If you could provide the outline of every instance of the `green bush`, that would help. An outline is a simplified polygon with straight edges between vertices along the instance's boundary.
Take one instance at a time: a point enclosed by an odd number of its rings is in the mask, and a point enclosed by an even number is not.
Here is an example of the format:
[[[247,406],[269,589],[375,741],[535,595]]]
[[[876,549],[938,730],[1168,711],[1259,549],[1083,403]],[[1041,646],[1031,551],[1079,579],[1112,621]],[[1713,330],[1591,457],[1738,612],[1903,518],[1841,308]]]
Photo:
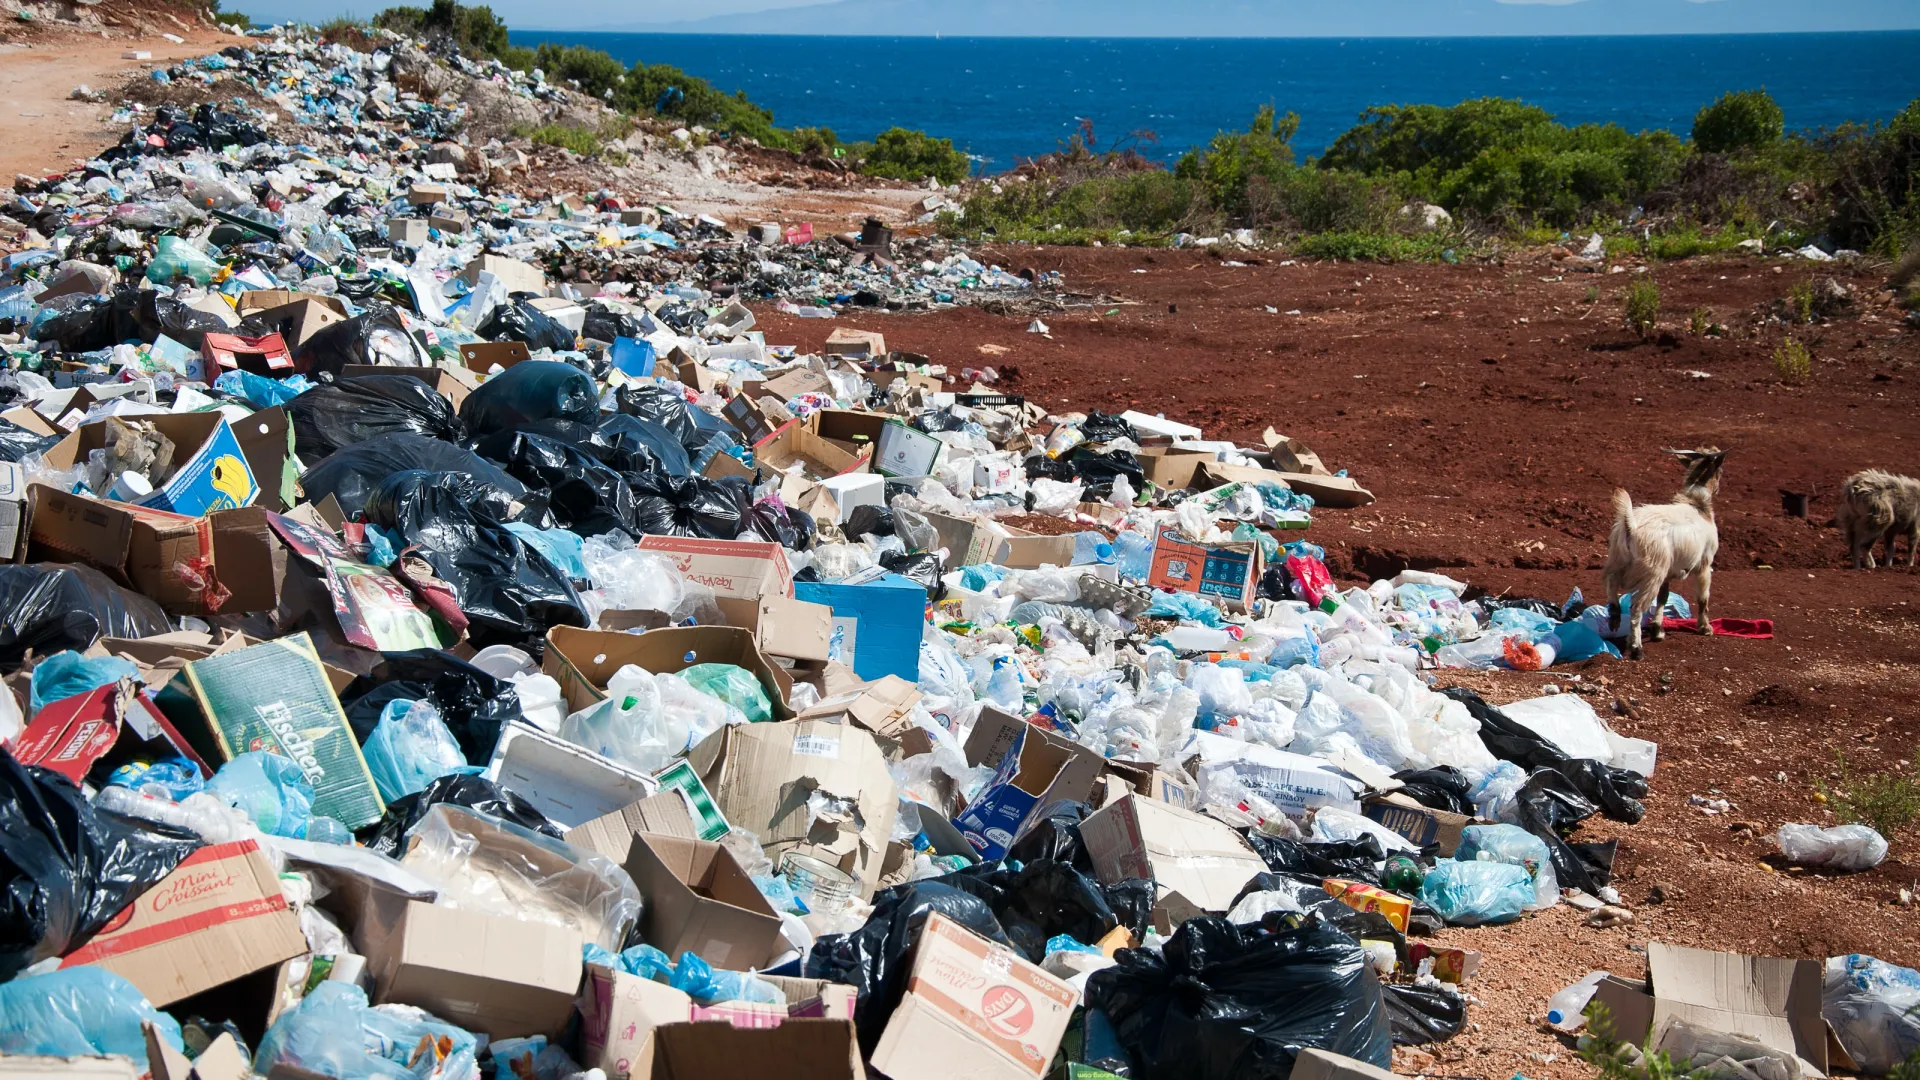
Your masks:
[[[515,127],[513,135],[526,138],[536,144],[565,148],[583,156],[593,156],[601,152],[605,144],[602,133],[588,128],[559,124],[547,124],[536,127]]]
[[[1294,154],[1289,140],[1298,132],[1300,121],[1297,113],[1279,117],[1272,106],[1262,106],[1246,133],[1217,133],[1205,150],[1192,150],[1181,158],[1174,168],[1176,177],[1201,184],[1213,206],[1239,222],[1248,220],[1252,194],[1258,183],[1275,184],[1294,166]]]
[[[1649,337],[1657,323],[1661,307],[1660,295],[1657,283],[1649,274],[1637,278],[1627,286],[1624,296],[1625,318],[1627,327],[1643,338]]]
[[[875,176],[915,182],[931,175],[944,184],[955,184],[969,176],[971,163],[966,154],[956,149],[950,139],[934,138],[923,132],[894,127],[880,134],[864,158],[863,171]]]
[[[1765,90],[1729,92],[1698,112],[1693,127],[1693,141],[1700,150],[1710,153],[1731,153],[1765,148],[1779,141],[1784,133],[1784,112]]]
[[[1853,774],[1844,757],[1840,755],[1838,762],[1840,777],[1832,786],[1821,782],[1819,791],[1842,822],[1867,824],[1890,840],[1899,832],[1920,820],[1920,766],[1913,767],[1906,775],[1889,771],[1859,776]],[[1810,371],[1810,359],[1804,346],[1789,337],[1782,347],[1795,349]]]
[[[542,43],[534,51],[534,64],[551,82],[570,83],[591,96],[610,101],[625,87],[627,68],[604,51],[580,46],[559,46],[552,43]]]

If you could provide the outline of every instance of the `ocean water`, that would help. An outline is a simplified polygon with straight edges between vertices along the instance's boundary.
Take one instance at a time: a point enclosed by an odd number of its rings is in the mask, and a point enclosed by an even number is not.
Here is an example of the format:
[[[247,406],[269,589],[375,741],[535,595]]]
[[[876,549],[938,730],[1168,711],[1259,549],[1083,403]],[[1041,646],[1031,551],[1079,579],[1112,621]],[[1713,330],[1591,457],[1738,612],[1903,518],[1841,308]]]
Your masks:
[[[1479,96],[1515,97],[1546,108],[1565,122],[1614,122],[1634,131],[1663,126],[1687,135],[1697,109],[1729,90],[1764,86],[1781,103],[1790,130],[1890,118],[1920,94],[1920,32],[1723,36],[1400,39],[1154,39],[878,38],[527,32],[511,35],[522,46],[548,41],[597,47],[624,61],[671,64],[771,109],[779,126],[827,126],[847,140],[864,140],[895,124],[952,138],[992,172],[1058,148],[1088,120],[1102,149],[1149,130],[1158,141],[1137,143],[1144,153],[1170,160],[1223,129],[1244,128],[1263,103],[1299,113],[1303,121],[1294,146],[1304,156],[1318,154],[1372,104],[1456,103]]]

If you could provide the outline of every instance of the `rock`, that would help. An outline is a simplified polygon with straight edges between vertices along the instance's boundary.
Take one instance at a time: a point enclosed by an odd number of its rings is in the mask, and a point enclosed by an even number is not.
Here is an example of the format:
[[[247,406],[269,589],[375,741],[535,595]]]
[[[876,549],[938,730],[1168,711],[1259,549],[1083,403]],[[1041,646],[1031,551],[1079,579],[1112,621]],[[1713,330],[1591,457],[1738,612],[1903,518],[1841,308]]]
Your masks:
[[[1650,905],[1665,903],[1669,901],[1676,901],[1684,898],[1684,890],[1678,885],[1662,882],[1658,882],[1650,887],[1645,902]]]
[[[1620,907],[1609,905],[1596,910],[1585,920],[1587,925],[1597,928],[1607,928],[1634,922],[1635,918],[1632,912]]]
[[[1852,306],[1854,298],[1853,289],[1849,286],[1830,277],[1822,280],[1815,286],[1814,309],[1817,314],[1823,316],[1831,316]]]
[[[1755,238],[1742,241],[1737,245],[1737,249],[1743,253],[1760,254],[1764,252],[1764,241]]]
[[[1433,230],[1451,226],[1454,220],[1449,212],[1440,206],[1428,203],[1421,202],[1408,204],[1400,209],[1399,216],[1403,219],[1417,222],[1422,229]]]
[[[426,161],[430,164],[449,164],[462,171],[468,167],[468,155],[464,148],[455,143],[442,141],[433,145],[428,152]]]

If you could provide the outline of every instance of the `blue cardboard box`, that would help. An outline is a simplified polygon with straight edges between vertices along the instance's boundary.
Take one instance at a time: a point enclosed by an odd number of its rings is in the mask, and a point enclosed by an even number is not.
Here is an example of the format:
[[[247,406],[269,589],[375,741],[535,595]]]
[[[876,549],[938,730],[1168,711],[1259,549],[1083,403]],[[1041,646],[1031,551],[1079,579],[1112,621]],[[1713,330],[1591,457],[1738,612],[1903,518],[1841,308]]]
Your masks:
[[[794,582],[794,598],[832,608],[831,658],[851,667],[860,678],[870,681],[893,675],[918,683],[920,651],[925,624],[927,593],[921,585],[901,575],[890,573],[860,584],[811,582]]]
[[[992,764],[981,753],[1002,750],[991,782],[953,822],[983,860],[1003,858],[1037,808],[1062,800],[1083,801],[1089,796],[1104,763],[1099,754],[991,708],[984,710],[967,745],[969,764]]]
[[[171,470],[152,493],[136,500],[134,505],[192,517],[252,505],[261,491],[248,464],[246,453],[232,429],[218,412],[199,412],[129,417],[153,427],[175,445]],[[92,451],[106,446],[107,425],[105,420],[88,423],[46,452],[49,465],[64,469],[86,460]]]

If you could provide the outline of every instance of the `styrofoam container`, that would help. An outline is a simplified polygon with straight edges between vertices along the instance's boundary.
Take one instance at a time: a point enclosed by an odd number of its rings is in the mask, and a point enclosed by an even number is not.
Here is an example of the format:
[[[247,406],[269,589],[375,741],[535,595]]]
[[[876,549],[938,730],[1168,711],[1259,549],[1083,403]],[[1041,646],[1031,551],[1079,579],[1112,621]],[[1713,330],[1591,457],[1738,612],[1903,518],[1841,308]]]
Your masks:
[[[516,722],[504,726],[484,776],[520,795],[562,829],[572,829],[657,793],[660,787],[654,779],[568,741]]]

